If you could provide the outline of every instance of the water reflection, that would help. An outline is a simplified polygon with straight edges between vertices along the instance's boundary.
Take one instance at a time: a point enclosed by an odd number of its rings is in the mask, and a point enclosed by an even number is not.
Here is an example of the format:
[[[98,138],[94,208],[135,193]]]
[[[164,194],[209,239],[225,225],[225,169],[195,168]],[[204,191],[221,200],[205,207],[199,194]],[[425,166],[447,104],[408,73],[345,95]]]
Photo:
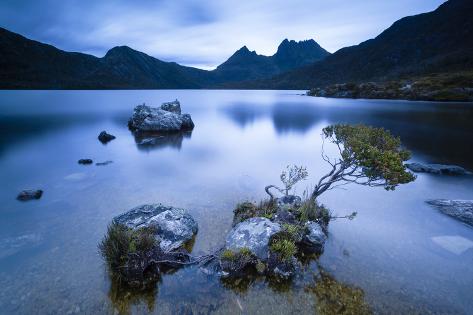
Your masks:
[[[179,150],[181,149],[184,139],[190,139],[192,135],[192,131],[188,132],[183,132],[164,134],[142,133],[135,133],[134,138],[137,148],[142,151],[148,151],[166,148],[171,148]]]
[[[67,115],[58,115],[54,114],[42,115],[14,115],[16,116],[4,115],[0,116],[0,155],[4,154],[10,146],[36,138],[50,132],[57,131],[68,127],[80,125],[88,125],[96,123],[104,119],[102,115],[83,114]]]
[[[330,104],[323,104],[321,100],[307,97],[302,101],[288,103],[284,102],[277,102],[267,105],[238,102],[230,104],[221,110],[224,114],[243,128],[247,125],[262,119],[270,119],[277,134],[284,134],[289,132],[306,133],[318,124],[322,122],[326,124],[342,123],[355,124],[361,123],[378,127],[383,127],[389,130],[394,134],[401,137],[407,147],[422,154],[433,157],[428,162],[458,164],[467,168],[473,168],[473,160],[465,161],[464,157],[473,154],[473,104],[459,104],[390,101],[344,100],[330,100]],[[469,143],[464,143],[467,138]]]
[[[147,284],[145,287],[138,289],[129,287],[122,282],[119,278],[110,276],[111,281],[108,296],[114,309],[120,314],[132,314],[132,308],[140,305],[144,305],[149,313],[150,312],[154,311],[156,307],[156,301],[158,294],[158,289],[161,278]]]

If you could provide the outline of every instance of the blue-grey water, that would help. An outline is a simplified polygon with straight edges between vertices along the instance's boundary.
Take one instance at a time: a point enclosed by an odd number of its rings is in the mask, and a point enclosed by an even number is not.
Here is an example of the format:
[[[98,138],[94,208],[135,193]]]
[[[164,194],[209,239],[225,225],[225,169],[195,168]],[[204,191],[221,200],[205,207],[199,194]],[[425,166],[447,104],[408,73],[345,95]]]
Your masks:
[[[280,171],[288,164],[306,165],[311,177],[295,189],[299,194],[329,169],[320,156],[322,127],[338,122],[359,123],[385,127],[402,138],[404,144],[413,154],[412,161],[456,164],[473,170],[473,104],[364,100],[338,100],[301,96],[302,91],[242,91],[168,90],[164,91],[0,91],[0,314],[132,313],[183,314],[324,314],[349,300],[348,306],[338,308],[340,314],[364,305],[376,314],[473,314],[473,229],[429,207],[424,201],[432,198],[473,199],[473,176],[455,177],[420,174],[415,182],[400,187],[394,192],[352,185],[325,193],[320,200],[335,213],[341,215],[357,211],[358,215],[354,221],[338,220],[329,225],[329,239],[321,257],[308,263],[302,276],[287,285],[261,278],[242,283],[226,283],[193,267],[164,275],[154,288],[140,294],[124,291],[111,282],[96,248],[113,216],[141,204],[159,202],[188,209],[198,222],[199,230],[192,254],[206,253],[220,248],[231,225],[233,208],[237,202],[264,198],[264,185],[278,183]],[[166,138],[152,146],[139,146],[125,124],[136,104],[157,105],[178,98],[184,111],[191,114],[196,126],[191,134]],[[15,199],[19,191],[29,188],[43,189],[45,193],[40,200],[20,202]],[[118,137],[105,146],[96,137],[104,129]],[[84,166],[77,163],[79,158],[91,158],[95,162],[114,161],[106,166]],[[321,271],[329,278],[328,282],[318,277]],[[350,297],[354,291],[360,299],[354,302]]]

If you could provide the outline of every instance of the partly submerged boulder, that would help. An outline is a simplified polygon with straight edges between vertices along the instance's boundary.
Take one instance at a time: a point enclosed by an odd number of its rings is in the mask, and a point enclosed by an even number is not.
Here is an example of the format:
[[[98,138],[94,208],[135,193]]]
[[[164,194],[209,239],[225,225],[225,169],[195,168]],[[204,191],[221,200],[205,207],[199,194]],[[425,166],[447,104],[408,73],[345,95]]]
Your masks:
[[[89,165],[93,163],[93,160],[91,159],[80,159],[79,158],[78,163],[84,165]]]
[[[463,222],[473,227],[473,200],[455,200],[439,199],[434,200],[428,200],[427,203],[433,206],[439,210],[443,213]]]
[[[105,144],[112,140],[116,138],[114,135],[109,134],[105,131],[101,131],[98,137],[99,141]]]
[[[225,248],[236,252],[242,249],[248,249],[259,259],[263,261],[267,260],[269,256],[269,242],[272,235],[282,230],[281,227],[278,223],[273,222],[268,219],[260,217],[255,217],[239,223],[230,231],[226,238]]]
[[[191,215],[184,209],[166,206],[159,204],[151,204],[136,207],[121,215],[114,218],[114,222],[127,226],[128,228],[137,229],[145,227],[156,227],[156,231],[155,238],[159,241],[161,249],[166,252],[175,250],[183,246],[187,242],[191,240],[198,231],[198,225]]]
[[[36,199],[40,199],[43,193],[43,191],[41,190],[23,190],[18,194],[17,199],[21,201],[26,201]]]
[[[318,253],[322,251],[325,242],[327,237],[326,236],[321,225],[313,221],[308,221],[305,225],[306,230],[306,234],[304,236],[302,240],[302,244],[303,244],[305,248],[313,252],[317,252]]]
[[[150,132],[175,132],[192,130],[194,128],[194,124],[189,114],[181,114],[180,103],[176,100],[175,102],[165,103],[159,108],[154,108],[143,104],[135,107],[134,112],[128,123],[129,128],[133,131]]]
[[[423,163],[416,162],[412,163],[407,163],[406,166],[409,169],[414,172],[423,173],[441,174],[446,175],[471,175],[472,173],[463,168],[459,166],[453,165],[433,164],[429,164]]]

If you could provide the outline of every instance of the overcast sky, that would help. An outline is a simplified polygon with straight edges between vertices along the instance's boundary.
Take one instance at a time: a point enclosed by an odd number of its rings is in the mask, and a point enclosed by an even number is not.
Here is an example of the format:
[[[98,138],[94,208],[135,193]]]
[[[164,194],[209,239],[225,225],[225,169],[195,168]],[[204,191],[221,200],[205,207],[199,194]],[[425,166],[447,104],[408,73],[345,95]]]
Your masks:
[[[285,38],[299,40],[312,38],[330,52],[374,37],[401,17],[431,11],[441,4],[442,0],[258,0],[114,0],[0,0],[0,26],[33,39],[51,44],[63,50],[85,52],[101,57],[111,48],[118,45],[126,45],[166,61],[175,61],[182,64],[204,68],[211,68],[223,62],[235,51],[244,45],[260,54],[273,55],[279,43]]]

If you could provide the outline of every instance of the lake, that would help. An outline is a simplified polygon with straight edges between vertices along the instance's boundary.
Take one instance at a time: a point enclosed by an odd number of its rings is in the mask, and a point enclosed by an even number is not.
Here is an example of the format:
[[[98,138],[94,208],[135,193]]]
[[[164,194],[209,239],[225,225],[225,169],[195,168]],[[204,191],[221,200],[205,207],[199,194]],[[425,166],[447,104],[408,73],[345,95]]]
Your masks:
[[[155,287],[140,293],[129,292],[110,280],[97,247],[113,217],[141,204],[158,202],[188,209],[200,226],[192,251],[196,256],[220,249],[231,226],[234,206],[239,202],[264,198],[264,185],[279,184],[279,174],[289,164],[307,165],[310,177],[295,188],[299,195],[330,169],[320,156],[322,143],[321,128],[334,123],[362,123],[385,128],[402,138],[403,143],[412,153],[412,161],[456,164],[473,170],[473,104],[311,98],[300,94],[304,91],[145,90],[140,91],[0,91],[0,98],[0,288],[0,309],[2,314],[145,313],[176,314],[308,314],[367,309],[380,314],[473,314],[473,247],[459,245],[473,242],[473,229],[431,208],[425,201],[432,198],[473,199],[473,176],[456,177],[419,174],[416,181],[389,192],[382,189],[351,185],[324,193],[319,200],[339,216],[358,211],[355,220],[335,220],[329,226],[329,237],[320,259],[305,262],[303,274],[287,284],[263,277],[230,283],[191,267],[163,275]],[[126,126],[135,104],[157,105],[178,98],[184,111],[191,114],[196,126],[192,133],[168,137],[147,146],[140,145]],[[19,203],[15,198],[20,191],[28,188],[41,189],[45,192],[40,200]],[[105,146],[96,138],[102,129],[118,137]],[[77,160],[90,157],[95,162],[114,161],[106,166],[78,165]]]

